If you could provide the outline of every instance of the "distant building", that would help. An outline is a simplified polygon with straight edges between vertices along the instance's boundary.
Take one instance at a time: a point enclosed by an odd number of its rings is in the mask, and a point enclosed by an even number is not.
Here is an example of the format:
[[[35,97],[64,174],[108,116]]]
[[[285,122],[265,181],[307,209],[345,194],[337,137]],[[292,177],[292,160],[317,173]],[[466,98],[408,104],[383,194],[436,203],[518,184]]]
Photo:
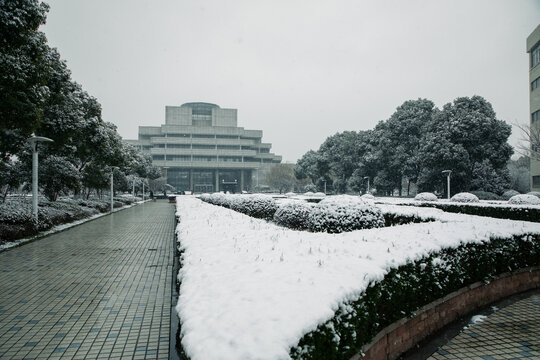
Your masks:
[[[280,163],[282,158],[270,152],[271,144],[262,142],[262,130],[248,130],[237,126],[237,109],[224,109],[214,104],[197,102],[187,103],[180,106],[165,106],[165,124],[159,127],[139,126],[138,140],[127,140],[125,141],[152,155],[153,164],[163,169],[163,173],[167,179],[167,183],[175,187],[177,191],[188,191],[203,192],[226,191],[236,192],[253,190],[263,184],[264,175],[272,164]]]
[[[527,51],[530,55],[530,70],[529,74],[530,92],[530,112],[531,116],[530,121],[530,129],[537,134],[540,132],[540,25],[527,37]],[[531,187],[531,191],[540,191],[540,161],[531,158],[530,161]],[[540,150],[536,148],[532,150],[538,154]],[[539,144],[533,145],[531,146],[536,146]]]

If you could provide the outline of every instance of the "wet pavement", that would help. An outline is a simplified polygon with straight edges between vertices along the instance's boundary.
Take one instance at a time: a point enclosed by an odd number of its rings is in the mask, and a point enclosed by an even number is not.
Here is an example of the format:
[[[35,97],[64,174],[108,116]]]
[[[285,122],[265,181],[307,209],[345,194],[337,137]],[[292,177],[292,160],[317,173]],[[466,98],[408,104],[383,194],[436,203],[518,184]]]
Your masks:
[[[472,317],[478,322],[472,324],[468,324],[461,332],[441,346],[427,359],[432,360],[467,359],[489,360],[510,359],[516,360],[540,359],[540,291],[536,291],[529,293],[523,298],[510,299],[492,309],[488,315]]]
[[[86,223],[28,244],[0,253],[0,359],[94,359],[99,358],[168,359],[169,355],[174,255],[174,204],[163,201],[145,203]]]

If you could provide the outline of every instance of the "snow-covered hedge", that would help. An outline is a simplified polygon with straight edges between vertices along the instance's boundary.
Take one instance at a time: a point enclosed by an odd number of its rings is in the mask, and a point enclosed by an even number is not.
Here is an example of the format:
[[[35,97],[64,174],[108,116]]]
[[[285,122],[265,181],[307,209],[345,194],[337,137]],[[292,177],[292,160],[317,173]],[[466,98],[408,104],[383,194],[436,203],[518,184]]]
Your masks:
[[[456,194],[455,195],[451,197],[450,201],[455,202],[470,203],[479,202],[479,200],[477,196],[473,194],[465,192],[460,193]]]
[[[204,194],[199,197],[202,200],[212,204],[222,206],[245,214],[250,216],[269,220],[273,218],[278,206],[275,200],[271,196],[259,194],[248,195],[244,194],[235,195],[235,194],[214,193],[212,194]]]
[[[437,201],[438,199],[436,195],[432,193],[427,192],[423,192],[416,195],[414,199],[418,201]]]
[[[533,195],[539,198],[540,198],[540,192],[534,191],[530,191],[532,192],[528,192],[527,195]]]
[[[354,230],[381,227],[385,225],[384,218],[379,208],[370,202],[365,201],[358,197],[343,195],[325,198],[314,207],[309,215],[308,224],[309,231],[317,232],[340,233]]]
[[[528,266],[540,265],[540,224],[445,213],[437,209],[383,204],[383,211],[394,212],[426,218],[433,217],[438,221],[333,234],[290,231],[266,221],[255,219],[189,198],[176,204],[178,217],[177,236],[181,257],[179,300],[176,308],[182,323],[179,337],[186,356],[191,359],[250,359],[254,358],[281,359],[291,357],[309,359],[348,359],[363,345],[370,342],[375,334],[396,319],[409,316],[420,307],[455,290],[477,281],[489,280],[492,276]]]
[[[478,197],[479,200],[505,200],[505,199],[498,195],[494,193],[485,191],[471,191],[471,193]]]
[[[505,219],[527,221],[540,222],[540,207],[532,205],[527,206],[523,205],[519,206],[515,205],[492,204],[478,203],[465,203],[461,204],[440,202],[432,203],[425,202],[417,205],[423,207],[432,207],[440,209],[447,212],[473,215]]]
[[[375,199],[375,197],[371,194],[367,193],[360,196],[362,197],[360,198],[374,201]]]
[[[513,196],[521,194],[518,191],[510,189],[511,190],[508,190],[504,191],[501,197],[504,199],[502,200],[508,200]]]
[[[475,282],[488,281],[494,276],[524,268],[540,265],[540,234],[535,234],[503,238],[493,238],[488,242],[463,244],[456,248],[445,248],[440,251],[389,271],[381,281],[372,282],[357,300],[343,302],[331,319],[318,326],[316,330],[304,335],[297,345],[291,349],[290,356],[294,359],[350,359],[365,345],[370,343],[376,334],[387,326],[403,318],[412,317],[421,307]]]
[[[291,229],[300,230],[308,230],[308,222],[310,214],[315,204],[299,201],[294,201],[296,202],[291,202],[280,205],[274,215],[273,219],[276,224],[287,227]]]
[[[110,203],[105,200],[79,200],[64,199],[53,202],[40,200],[38,211],[38,222],[35,221],[32,214],[32,206],[30,200],[11,200],[4,203],[0,204],[0,243],[11,241],[31,236],[37,235],[39,232],[48,230],[54,226],[72,222],[86,218],[102,212],[107,212],[110,208]],[[119,201],[114,201],[114,207],[120,207],[124,204]]]
[[[511,197],[508,201],[509,204],[530,205],[540,205],[540,198],[536,197],[535,195],[523,194],[518,194],[520,195],[515,195]]]

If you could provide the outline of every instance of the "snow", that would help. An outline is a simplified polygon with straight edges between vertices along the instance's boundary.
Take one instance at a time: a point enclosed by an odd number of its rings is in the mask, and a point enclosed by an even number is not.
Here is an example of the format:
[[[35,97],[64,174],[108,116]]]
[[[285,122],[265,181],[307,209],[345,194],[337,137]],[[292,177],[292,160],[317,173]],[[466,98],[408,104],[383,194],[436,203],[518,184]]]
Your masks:
[[[479,200],[477,196],[473,194],[465,192],[461,192],[451,197],[451,202],[468,203],[475,203],[479,202]]]
[[[432,193],[427,192],[423,192],[416,195],[414,199],[418,201],[437,201],[438,199],[436,195]]]
[[[289,359],[289,350],[304,335],[332,317],[337,308],[345,301],[357,299],[371,281],[380,281],[389,270],[447,247],[457,247],[460,243],[488,241],[492,236],[507,237],[519,234],[540,232],[540,224],[447,213],[436,209],[389,205],[381,205],[381,211],[415,212],[424,217],[437,219],[431,222],[353,231],[339,234],[317,233],[290,230],[225,208],[205,203],[195,198],[182,197],[177,199],[178,234],[182,267],[178,274],[181,284],[177,309],[182,325],[182,346],[191,360],[206,359]]]
[[[540,198],[534,195],[524,194],[519,194],[521,195],[516,195],[511,197],[508,201],[509,204],[515,204],[536,205],[540,205]]]

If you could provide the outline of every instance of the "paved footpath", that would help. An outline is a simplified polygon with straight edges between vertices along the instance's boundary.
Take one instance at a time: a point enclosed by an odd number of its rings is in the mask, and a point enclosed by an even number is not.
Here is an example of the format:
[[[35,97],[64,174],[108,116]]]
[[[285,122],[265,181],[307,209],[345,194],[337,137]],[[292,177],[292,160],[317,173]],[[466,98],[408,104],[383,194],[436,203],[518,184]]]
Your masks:
[[[169,343],[174,246],[174,205],[163,201],[145,203],[86,223],[0,254],[0,359],[57,359],[61,358],[90,359],[102,358],[165,359],[169,358]]]
[[[496,311],[481,322],[469,327],[435,352],[428,360],[464,359],[493,360],[506,359],[520,360],[533,359],[540,359],[540,295],[534,294]]]

